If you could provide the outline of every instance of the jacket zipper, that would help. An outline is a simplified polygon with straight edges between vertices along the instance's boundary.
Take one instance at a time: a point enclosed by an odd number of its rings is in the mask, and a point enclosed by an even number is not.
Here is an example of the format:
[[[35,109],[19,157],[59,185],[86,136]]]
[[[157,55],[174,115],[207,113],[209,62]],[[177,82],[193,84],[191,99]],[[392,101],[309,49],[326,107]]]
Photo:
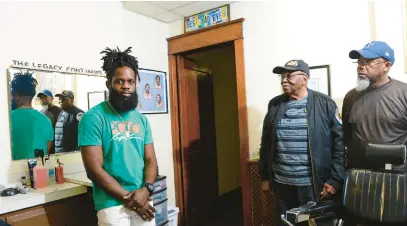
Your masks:
[[[307,117],[307,129],[308,135],[307,133],[308,146],[310,157],[311,166],[312,174],[312,185],[314,192],[314,200],[317,201],[317,193],[315,188],[316,182],[314,176],[314,169],[312,157],[311,147],[310,140],[309,124],[308,113],[306,109]]]

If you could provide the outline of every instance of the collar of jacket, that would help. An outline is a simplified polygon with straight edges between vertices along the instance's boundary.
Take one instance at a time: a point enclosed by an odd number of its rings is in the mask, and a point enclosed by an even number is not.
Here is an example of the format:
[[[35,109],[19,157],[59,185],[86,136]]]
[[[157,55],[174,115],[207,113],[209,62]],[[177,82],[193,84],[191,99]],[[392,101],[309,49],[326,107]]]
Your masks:
[[[308,95],[307,108],[307,112],[311,112],[311,111],[314,106],[314,102],[315,96],[314,92],[310,89],[307,88]],[[283,102],[282,100],[284,107],[286,103],[290,100],[288,95],[284,95]]]

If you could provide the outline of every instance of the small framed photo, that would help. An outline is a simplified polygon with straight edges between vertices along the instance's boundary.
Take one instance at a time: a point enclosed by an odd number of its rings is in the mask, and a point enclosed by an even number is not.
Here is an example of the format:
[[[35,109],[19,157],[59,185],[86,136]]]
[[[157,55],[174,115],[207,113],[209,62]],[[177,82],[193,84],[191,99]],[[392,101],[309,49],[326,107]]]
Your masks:
[[[102,102],[106,100],[106,91],[92,91],[94,92],[89,92],[87,93],[88,103],[88,110]]]
[[[318,66],[314,66],[310,67],[310,76],[308,80],[308,88],[315,91],[325,94],[331,97],[331,82],[330,69],[330,65],[322,65]]]
[[[144,114],[163,114],[168,113],[168,108],[167,85],[167,81],[166,72],[159,71],[147,69],[139,69],[140,80],[137,84],[138,101],[138,105],[137,109]]]

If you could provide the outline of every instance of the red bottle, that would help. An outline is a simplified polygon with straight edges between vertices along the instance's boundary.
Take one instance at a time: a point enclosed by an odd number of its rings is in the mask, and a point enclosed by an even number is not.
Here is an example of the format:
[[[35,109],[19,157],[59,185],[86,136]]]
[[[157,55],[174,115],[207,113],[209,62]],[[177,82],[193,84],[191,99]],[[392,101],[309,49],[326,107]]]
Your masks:
[[[64,183],[64,175],[63,166],[62,168],[63,163],[61,163],[59,159],[57,159],[58,167],[55,168],[56,180],[57,184],[61,184]]]

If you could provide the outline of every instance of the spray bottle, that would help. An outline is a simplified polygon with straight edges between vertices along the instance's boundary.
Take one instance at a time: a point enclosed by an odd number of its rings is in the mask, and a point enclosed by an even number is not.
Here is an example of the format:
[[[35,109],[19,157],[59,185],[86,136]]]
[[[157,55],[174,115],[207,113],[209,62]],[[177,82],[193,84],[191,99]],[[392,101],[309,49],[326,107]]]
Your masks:
[[[56,180],[57,184],[61,184],[64,183],[64,173],[63,166],[62,168],[63,162],[62,164],[58,158],[57,161],[58,167],[55,168],[56,176]]]

